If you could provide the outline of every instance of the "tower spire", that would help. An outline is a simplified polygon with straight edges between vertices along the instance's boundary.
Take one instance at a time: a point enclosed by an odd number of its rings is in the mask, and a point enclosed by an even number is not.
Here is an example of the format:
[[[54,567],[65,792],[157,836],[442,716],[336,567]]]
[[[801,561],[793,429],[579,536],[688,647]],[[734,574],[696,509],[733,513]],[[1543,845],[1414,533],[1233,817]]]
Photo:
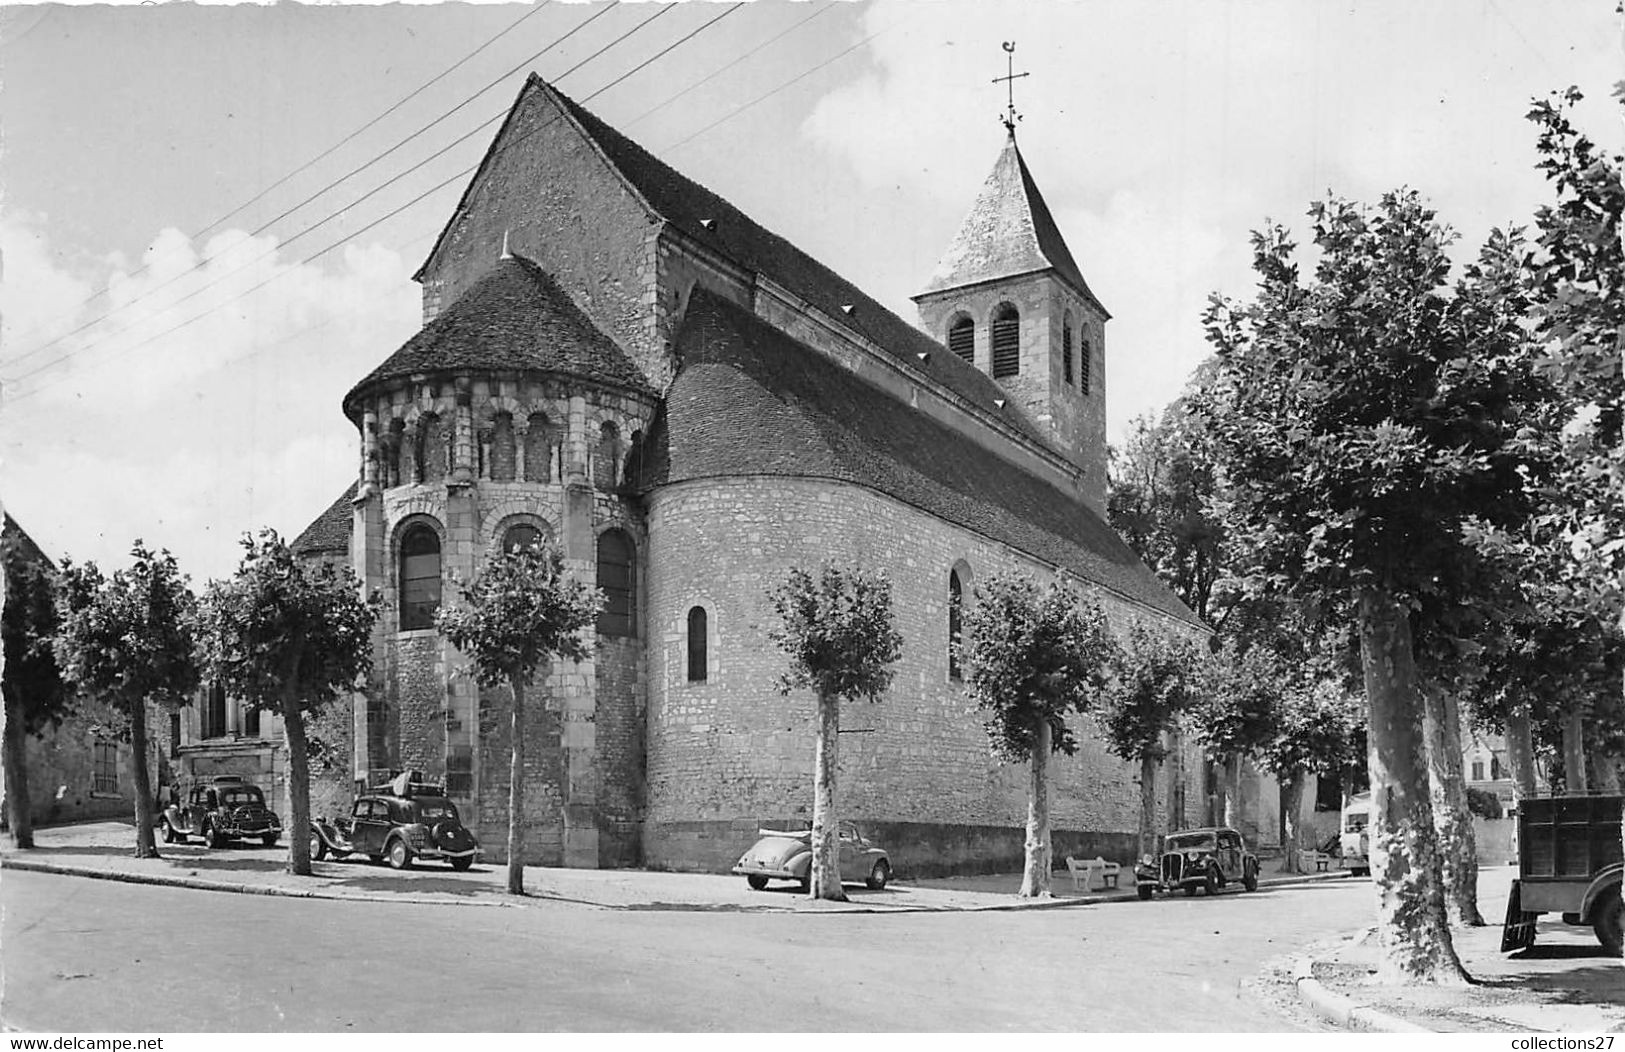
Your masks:
[[[1014,41],[1002,42],[1002,47],[1007,56],[1007,76],[993,78],[992,83],[1006,82],[1007,90],[1007,110],[1001,120],[1012,139],[1015,133],[1015,125],[1021,118],[1014,107],[1013,94],[1013,80],[1029,76],[1029,72],[1015,73],[1013,69],[1013,55],[1016,45]]]

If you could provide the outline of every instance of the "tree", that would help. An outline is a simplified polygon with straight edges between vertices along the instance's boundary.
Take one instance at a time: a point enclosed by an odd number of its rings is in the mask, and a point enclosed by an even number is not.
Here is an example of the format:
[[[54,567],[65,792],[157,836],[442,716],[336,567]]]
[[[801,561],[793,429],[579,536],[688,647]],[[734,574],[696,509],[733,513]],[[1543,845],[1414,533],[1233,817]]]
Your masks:
[[[361,585],[349,568],[328,562],[302,562],[273,529],[242,538],[244,554],[232,579],[210,583],[202,605],[201,627],[207,667],[227,691],[256,707],[281,714],[287,749],[290,805],[289,872],[299,875],[311,875],[309,819],[309,751],[305,717],[321,712],[357,688],[371,670],[371,633],[376,615],[372,604],[361,595]]]
[[[7,813],[12,841],[17,848],[34,848],[30,797],[26,774],[25,740],[59,724],[71,705],[52,647],[58,624],[52,569],[48,559],[8,515],[0,536],[0,568],[3,572],[3,615],[0,619],[0,636],[4,652],[0,689],[3,693],[5,711],[3,754]]]
[[[817,698],[811,871],[808,891],[812,898],[845,901],[839,870],[836,803],[836,773],[840,701],[879,701],[891,683],[894,665],[901,655],[902,638],[893,625],[890,582],[884,574],[825,562],[817,578],[793,566],[782,583],[768,594],[781,623],[769,636],[788,655],[790,666],[779,682],[784,695],[799,687],[811,687]]]
[[[1205,666],[1203,680],[1190,711],[1196,734],[1209,761],[1221,765],[1219,821],[1239,831],[1245,823],[1241,780],[1247,759],[1259,753],[1273,733],[1288,679],[1292,676],[1290,663],[1270,647],[1228,638]]]
[[[1324,777],[1340,773],[1353,746],[1358,700],[1338,678],[1305,676],[1293,685],[1277,709],[1274,731],[1259,750],[1264,765],[1279,781],[1283,834],[1284,872],[1302,872],[1299,853],[1301,846],[1300,816],[1306,778],[1311,774]]]
[[[1109,750],[1122,759],[1140,764],[1141,815],[1138,853],[1151,853],[1155,848],[1156,770],[1168,754],[1167,737],[1192,702],[1199,675],[1200,651],[1187,640],[1156,633],[1137,620],[1129,626],[1118,671],[1106,689],[1100,720]]]
[[[585,631],[594,621],[604,598],[598,590],[566,574],[561,554],[551,544],[523,546],[508,551],[492,548],[473,584],[459,584],[461,604],[437,611],[436,626],[459,649],[470,656],[477,683],[488,688],[507,686],[511,693],[511,746],[507,856],[507,891],[513,895],[523,895],[525,710],[527,686],[557,657],[579,662],[592,654]]]
[[[976,589],[976,602],[965,615],[965,661],[970,695],[986,715],[986,726],[995,752],[1008,762],[1031,764],[1021,898],[1047,896],[1052,862],[1046,769],[1049,757],[1054,751],[1074,755],[1078,746],[1067,716],[1088,711],[1103,697],[1120,661],[1119,648],[1097,603],[1081,597],[1064,583],[1054,582],[1042,589],[1028,576],[1001,573]]]
[[[1516,525],[1532,512],[1520,485],[1518,433],[1527,423],[1499,358],[1470,354],[1471,332],[1445,292],[1451,234],[1413,191],[1398,191],[1371,210],[1340,199],[1314,205],[1310,212],[1318,258],[1313,281],[1303,282],[1293,259],[1297,247],[1279,225],[1254,234],[1254,264],[1261,286],[1249,306],[1216,300],[1204,318],[1218,355],[1218,379],[1205,408],[1232,493],[1231,513],[1240,528],[1282,538],[1277,566],[1293,595],[1311,600],[1341,595],[1356,608],[1368,707],[1369,765],[1374,797],[1373,866],[1379,892],[1380,982],[1464,982],[1445,913],[1422,742],[1420,682],[1411,635],[1410,613],[1468,546],[1462,530],[1471,515]]]
[[[153,553],[138,539],[131,549],[132,565],[107,578],[92,561],[81,566],[64,559],[58,579],[57,605],[61,619],[54,642],[54,654],[64,677],[78,693],[110,712],[113,733],[129,744],[136,827],[136,858],[159,858],[154,838],[152,790],[148,770],[147,704],[176,707],[187,704],[199,681],[194,631],[196,600],[169,552]]]

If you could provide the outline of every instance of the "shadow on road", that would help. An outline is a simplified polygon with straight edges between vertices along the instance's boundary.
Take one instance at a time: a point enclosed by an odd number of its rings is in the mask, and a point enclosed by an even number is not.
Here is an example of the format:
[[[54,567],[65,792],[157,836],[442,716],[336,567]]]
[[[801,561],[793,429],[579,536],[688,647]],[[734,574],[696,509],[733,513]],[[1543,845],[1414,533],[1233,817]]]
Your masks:
[[[647,911],[653,912],[750,913],[781,912],[775,907],[722,903],[662,902],[648,902],[606,907],[615,910],[629,912]]]
[[[461,874],[441,876],[423,875],[407,875],[390,872],[364,876],[353,876],[335,881],[335,886],[377,892],[444,893],[468,897],[490,891],[490,885],[484,882],[469,880]]]

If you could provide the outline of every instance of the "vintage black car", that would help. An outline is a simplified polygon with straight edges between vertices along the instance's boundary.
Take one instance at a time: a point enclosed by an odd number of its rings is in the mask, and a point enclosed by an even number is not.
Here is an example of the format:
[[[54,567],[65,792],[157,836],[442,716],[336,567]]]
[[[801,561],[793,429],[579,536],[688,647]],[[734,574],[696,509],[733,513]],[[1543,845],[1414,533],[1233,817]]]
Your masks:
[[[262,789],[237,776],[218,776],[209,781],[190,785],[183,800],[174,801],[162,811],[158,821],[164,842],[185,843],[193,836],[200,836],[210,848],[219,848],[229,841],[254,839],[269,847],[277,843],[282,831],[280,818],[266,806]]]
[[[376,861],[386,859],[393,869],[407,869],[418,859],[444,859],[457,871],[468,870],[482,850],[474,834],[462,825],[455,804],[445,797],[441,786],[404,776],[386,786],[378,786],[355,801],[350,815],[330,822],[322,818],[311,823],[311,858],[321,860],[330,854],[339,859],[358,853]]]
[[[1256,890],[1258,884],[1259,862],[1256,856],[1246,850],[1244,841],[1238,831],[1222,827],[1207,827],[1171,833],[1165,838],[1161,857],[1143,856],[1135,870],[1137,892],[1141,899],[1150,899],[1155,892],[1182,889],[1187,896],[1194,896],[1199,888],[1211,896],[1229,884],[1238,882],[1248,891]]]

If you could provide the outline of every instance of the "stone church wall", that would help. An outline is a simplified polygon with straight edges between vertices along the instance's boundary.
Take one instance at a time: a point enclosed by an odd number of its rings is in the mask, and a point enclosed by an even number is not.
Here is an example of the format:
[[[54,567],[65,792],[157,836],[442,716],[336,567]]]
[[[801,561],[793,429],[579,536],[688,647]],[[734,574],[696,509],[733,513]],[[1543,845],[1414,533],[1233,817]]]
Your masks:
[[[948,574],[957,565],[969,588],[989,574],[1010,569],[1046,574],[1042,565],[900,502],[856,486],[815,480],[740,478],[684,483],[655,492],[649,510],[648,805],[644,843],[647,866],[722,871],[748,843],[759,824],[806,821],[811,815],[814,698],[804,689],[783,697],[776,686],[785,661],[766,635],[777,620],[766,595],[790,565],[814,566],[826,556],[886,569],[893,581],[894,614],[905,643],[892,688],[881,703],[843,705],[838,791],[840,814],[872,826],[891,852],[898,874],[1008,868],[1020,860],[1027,770],[993,757],[980,716],[963,687],[947,677]],[[1107,755],[1097,736],[1082,733],[1078,756],[1051,765],[1051,805],[1057,855],[1078,852],[1132,858],[1140,803],[1133,767]],[[685,618],[695,604],[706,607],[711,625],[711,675],[704,683],[687,682]],[[1136,613],[1186,633],[1195,631],[1107,594],[1098,598],[1119,631]]]

